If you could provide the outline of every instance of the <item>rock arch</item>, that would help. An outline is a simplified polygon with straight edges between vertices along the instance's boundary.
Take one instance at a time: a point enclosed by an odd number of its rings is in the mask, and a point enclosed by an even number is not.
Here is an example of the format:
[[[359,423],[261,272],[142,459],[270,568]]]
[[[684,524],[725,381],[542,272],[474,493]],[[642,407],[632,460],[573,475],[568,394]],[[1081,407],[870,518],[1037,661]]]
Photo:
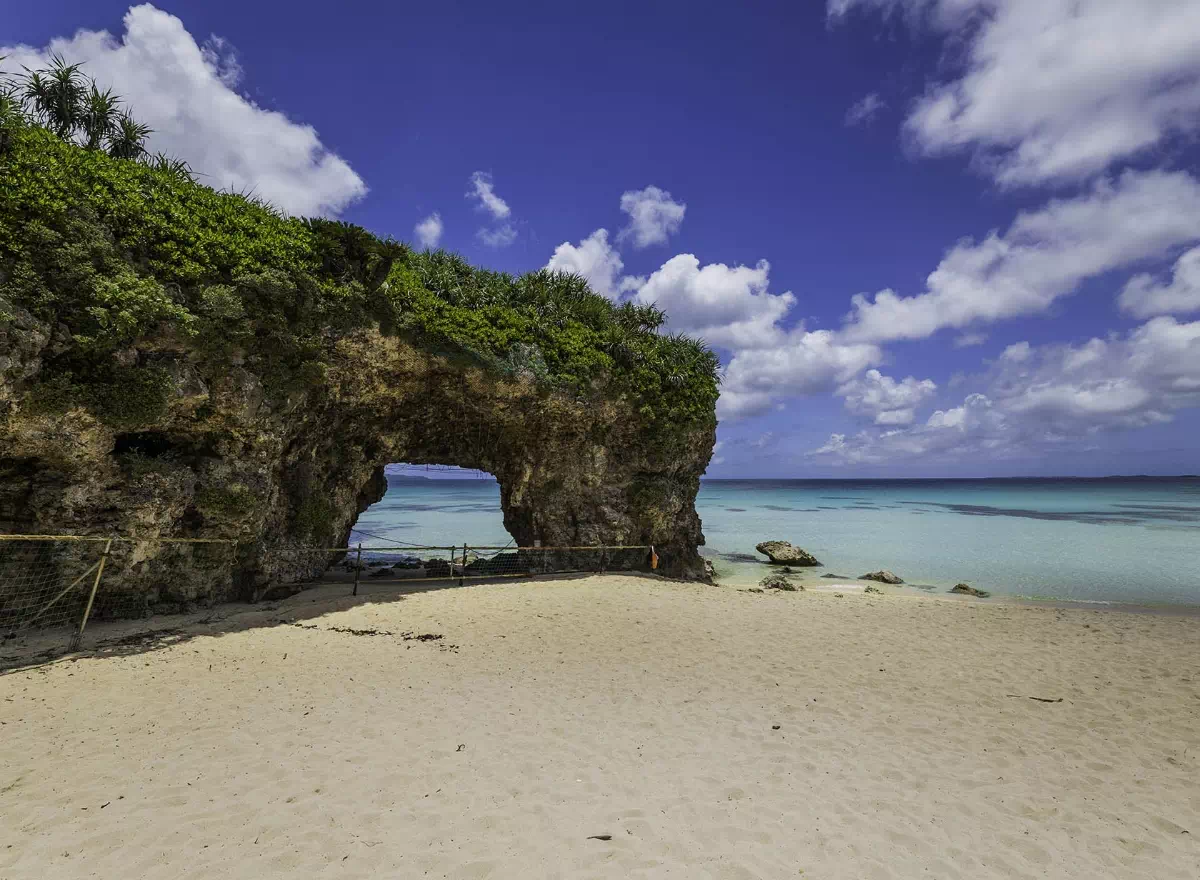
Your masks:
[[[706,575],[696,548],[704,541],[694,501],[714,443],[712,426],[651,439],[627,404],[598,394],[587,399],[549,391],[530,376],[497,376],[461,357],[431,353],[402,338],[365,329],[331,341],[330,367],[321,381],[286,394],[264,392],[264,379],[245,364],[207,370],[162,341],[131,352],[129,358],[152,364],[171,377],[172,396],[164,416],[129,433],[114,431],[80,408],[58,415],[23,415],[10,425],[8,449],[0,453],[0,530],[134,535],[147,541],[142,551],[115,566],[108,579],[145,597],[145,606],[166,608],[236,597],[252,599],[313,577],[320,567],[303,547],[343,546],[358,515],[386,491],[383,467],[391,462],[446,464],[489,471],[498,479],[505,526],[520,545],[654,544],[660,559],[660,574],[701,579]],[[224,572],[198,572],[181,557],[160,555],[151,540],[160,534],[238,539],[237,561]],[[625,565],[643,567],[645,553],[624,560]]]

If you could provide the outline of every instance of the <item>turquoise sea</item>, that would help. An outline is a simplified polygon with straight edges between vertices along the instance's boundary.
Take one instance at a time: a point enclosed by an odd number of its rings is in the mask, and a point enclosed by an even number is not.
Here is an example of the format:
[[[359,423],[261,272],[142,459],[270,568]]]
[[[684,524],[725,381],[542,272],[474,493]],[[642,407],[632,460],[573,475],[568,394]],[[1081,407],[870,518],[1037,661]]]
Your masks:
[[[882,567],[896,572],[915,588],[943,591],[961,580],[998,595],[1085,602],[1200,604],[1200,478],[1116,478],[1102,479],[704,481],[697,504],[707,542],[701,552],[712,559],[722,582],[751,584],[767,573],[767,566],[753,560],[755,543],[769,539],[788,540],[812,553],[825,564],[811,574],[833,573],[851,578]],[[498,484],[492,479],[430,479],[390,473],[387,496],[361,516],[354,539],[368,545],[472,543],[502,545],[512,542],[501,521]]]

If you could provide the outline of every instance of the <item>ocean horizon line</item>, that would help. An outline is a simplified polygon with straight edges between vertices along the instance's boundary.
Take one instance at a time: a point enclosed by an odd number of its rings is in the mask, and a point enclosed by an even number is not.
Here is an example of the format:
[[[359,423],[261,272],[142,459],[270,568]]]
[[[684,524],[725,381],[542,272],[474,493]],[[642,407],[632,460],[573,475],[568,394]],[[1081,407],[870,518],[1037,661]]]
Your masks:
[[[1151,474],[1115,474],[1100,476],[1078,476],[1072,475],[1050,476],[924,477],[701,477],[701,483],[830,483],[911,484],[915,483],[1042,482],[1155,482],[1189,480],[1200,480],[1200,474],[1155,475]],[[467,482],[496,481],[496,477],[488,472],[476,471],[474,476],[424,476],[419,474],[402,472],[388,472],[387,476],[392,479],[407,479],[432,482]],[[405,467],[400,462],[387,467]]]
[[[1090,482],[1133,481],[1146,482],[1189,480],[1200,480],[1200,474],[1158,475],[1138,474],[1118,475],[1099,476],[1001,476],[979,477],[723,477],[717,478],[701,477],[701,482],[712,483],[745,483],[749,482],[770,483],[905,483],[990,482]]]

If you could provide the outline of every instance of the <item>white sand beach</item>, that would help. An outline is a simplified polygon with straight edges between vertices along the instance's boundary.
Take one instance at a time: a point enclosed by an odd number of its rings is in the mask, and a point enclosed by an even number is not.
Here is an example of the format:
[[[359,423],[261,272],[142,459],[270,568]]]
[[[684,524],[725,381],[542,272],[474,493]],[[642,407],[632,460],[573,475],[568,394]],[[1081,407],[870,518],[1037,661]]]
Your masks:
[[[381,589],[353,600],[324,587],[269,606],[225,606],[206,615],[99,626],[91,639],[110,639],[150,625],[175,629],[153,648],[129,644],[0,676],[0,878],[629,878],[1177,878],[1200,877],[1200,620],[1194,616],[1071,609],[892,595],[750,592],[636,577],[610,576],[468,585],[406,594]]]

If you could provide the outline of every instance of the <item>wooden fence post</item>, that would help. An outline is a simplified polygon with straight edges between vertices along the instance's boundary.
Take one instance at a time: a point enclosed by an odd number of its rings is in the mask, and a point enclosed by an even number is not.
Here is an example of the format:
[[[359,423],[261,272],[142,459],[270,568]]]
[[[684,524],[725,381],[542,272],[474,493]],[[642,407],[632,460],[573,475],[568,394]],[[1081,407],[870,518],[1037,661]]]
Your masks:
[[[357,596],[361,572],[361,559],[362,547],[360,542],[357,546],[357,553],[356,558],[354,584],[352,594],[352,596]]]
[[[94,601],[110,550],[113,542],[110,538],[105,545],[103,553],[97,567],[93,583],[78,629],[69,647],[69,651],[75,651],[80,648],[84,631],[93,607]]]
[[[458,585],[463,587],[465,576],[467,561],[468,544],[464,541],[463,548],[462,560]]]

